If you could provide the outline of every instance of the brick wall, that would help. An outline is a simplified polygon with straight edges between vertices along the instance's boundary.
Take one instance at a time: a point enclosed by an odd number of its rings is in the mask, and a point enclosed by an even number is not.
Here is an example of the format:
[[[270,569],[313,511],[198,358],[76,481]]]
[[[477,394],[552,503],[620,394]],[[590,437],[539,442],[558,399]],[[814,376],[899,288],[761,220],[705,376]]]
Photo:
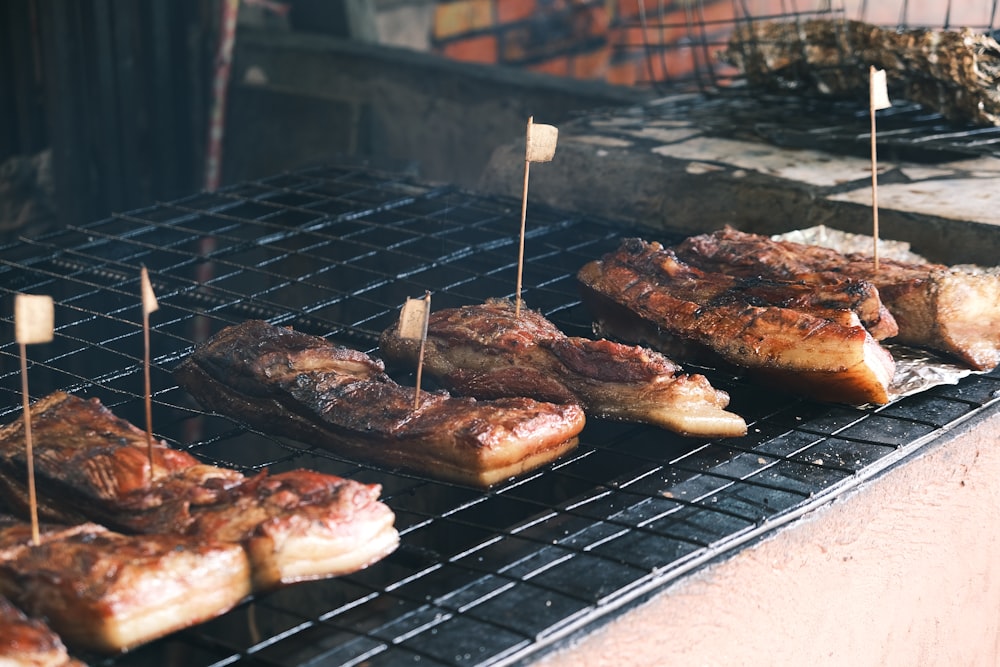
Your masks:
[[[733,0],[502,0],[439,0],[435,8],[431,44],[434,52],[459,60],[516,67],[557,75],[600,80],[622,85],[693,80],[696,72],[714,71],[719,67],[712,54],[721,47],[733,25]],[[781,0],[771,3],[780,7]]]
[[[792,3],[783,0],[556,0],[436,0],[430,42],[432,51],[457,60],[522,68],[562,76],[601,80],[620,85],[659,83],[706,83],[706,76],[722,82],[734,72],[719,63],[714,54],[723,48],[737,16],[779,16],[787,12],[806,13],[830,6],[823,1]],[[971,0],[966,3],[942,3],[937,0],[896,0],[871,4],[862,0],[846,0],[837,6],[846,16],[883,24],[989,26],[993,0]]]

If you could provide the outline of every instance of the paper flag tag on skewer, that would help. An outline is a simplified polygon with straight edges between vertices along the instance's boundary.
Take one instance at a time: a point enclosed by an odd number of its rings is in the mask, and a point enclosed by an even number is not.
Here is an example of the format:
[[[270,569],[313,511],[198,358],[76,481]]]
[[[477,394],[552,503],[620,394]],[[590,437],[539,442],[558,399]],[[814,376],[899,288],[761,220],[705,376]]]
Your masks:
[[[399,337],[405,339],[423,340],[426,336],[426,331],[430,300],[429,295],[423,298],[417,299],[408,297],[400,313],[399,326]]]
[[[544,124],[529,124],[527,134],[526,161],[531,162],[547,162],[553,160],[558,138],[558,130],[555,126]]]
[[[892,104],[888,96],[886,77],[886,71],[882,69],[875,70],[873,67],[871,71],[870,83],[871,109],[876,110],[890,108]]]
[[[146,267],[141,267],[141,287],[143,314],[147,315],[158,310],[158,302],[150,282]]]
[[[49,343],[53,339],[54,331],[54,304],[51,296],[43,295],[37,295],[17,294],[15,298],[15,332],[16,342],[23,344]]]

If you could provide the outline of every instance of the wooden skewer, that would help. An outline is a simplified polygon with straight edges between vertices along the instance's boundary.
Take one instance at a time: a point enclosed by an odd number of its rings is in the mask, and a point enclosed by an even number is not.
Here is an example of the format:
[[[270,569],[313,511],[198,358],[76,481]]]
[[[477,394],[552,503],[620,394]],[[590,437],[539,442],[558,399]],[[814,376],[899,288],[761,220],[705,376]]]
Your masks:
[[[522,195],[516,289],[515,304],[515,317],[520,315],[526,216],[527,201],[530,166],[531,162],[544,162],[551,161],[554,155],[558,134],[558,129],[551,125],[533,124],[533,117],[529,117],[527,122],[526,137],[525,162]]]
[[[30,344],[50,342],[54,334],[54,308],[51,296],[18,294],[15,298],[15,339],[19,342],[26,460],[27,466],[27,480],[33,544],[38,545],[40,540],[33,459],[33,446],[31,426],[30,397],[28,382],[26,345]]]
[[[870,119],[872,195],[873,236],[873,271],[879,271],[879,253],[878,187],[877,166],[876,111],[891,107],[886,88],[885,75],[884,70],[877,70],[874,66],[870,66]]]
[[[141,286],[144,344],[144,397],[145,407],[147,451],[150,481],[154,479],[155,471],[153,449],[152,423],[150,353],[150,333],[149,314],[158,309],[158,303],[149,280],[147,268],[143,266],[141,270]]]
[[[40,535],[35,484],[33,457],[33,443],[32,439],[30,405],[28,384],[26,347],[25,343],[20,343],[20,353],[22,384],[23,412],[25,439],[25,449],[27,465],[27,482],[29,501],[29,507],[32,535],[32,543],[37,546],[40,541]]]
[[[419,409],[423,365],[430,309],[430,292],[425,290],[425,296],[421,299],[414,299],[408,298],[401,311],[398,326],[400,339],[420,340],[416,375],[416,385],[413,409]]]
[[[522,194],[522,201],[520,219],[519,245],[516,280],[515,301],[515,317],[519,317],[521,302],[524,248],[525,240],[526,216],[528,187],[531,161],[530,157],[533,117],[529,117],[527,122],[526,139],[526,152],[524,168]]]

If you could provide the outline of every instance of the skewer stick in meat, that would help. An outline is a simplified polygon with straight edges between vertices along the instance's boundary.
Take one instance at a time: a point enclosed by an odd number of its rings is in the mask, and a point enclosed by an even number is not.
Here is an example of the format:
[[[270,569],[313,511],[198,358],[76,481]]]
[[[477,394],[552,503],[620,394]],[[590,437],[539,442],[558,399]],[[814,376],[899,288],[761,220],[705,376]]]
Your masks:
[[[146,437],[151,479],[153,470],[153,446],[151,392],[150,363],[150,334],[149,315],[158,309],[158,302],[149,280],[147,268],[143,266],[141,270],[141,287],[143,322],[144,344],[144,396],[146,420]]]
[[[523,265],[528,189],[530,166],[531,162],[547,162],[553,160],[558,138],[558,129],[552,125],[534,124],[533,117],[529,117],[526,130],[526,141],[525,158],[520,225],[519,250],[517,272],[515,311],[519,316],[521,307],[521,300]]]
[[[409,340],[418,341],[419,354],[418,355],[414,396],[414,410],[418,410],[420,403],[420,393],[422,380],[423,362],[430,306],[430,293],[426,291],[424,299],[412,299],[408,298],[401,311],[398,326],[400,336]]]
[[[32,530],[32,537],[35,544],[39,542],[37,502],[35,482],[34,459],[28,381],[26,346],[30,344],[51,342],[54,334],[54,305],[50,296],[18,294],[15,299],[15,335],[20,351],[24,429],[25,466],[27,471],[27,490]]]
[[[162,440],[154,443],[152,472],[149,468],[144,432],[106,409],[99,401],[57,392],[37,401],[31,410],[36,421],[37,474],[45,482],[39,505],[47,517],[69,524],[88,519],[126,533],[165,534],[226,541],[242,545],[250,558],[254,590],[265,590],[296,581],[341,575],[366,567],[394,550],[398,542],[393,512],[378,500],[380,487],[303,469],[248,477],[234,470],[204,464],[188,453],[168,447]],[[15,446],[23,432],[24,420],[18,420],[0,429],[0,492],[9,506],[21,512],[26,504],[19,471],[23,462],[22,450]]]
[[[876,272],[879,267],[878,242],[879,236],[878,201],[877,152],[876,129],[876,111],[891,107],[886,86],[886,75],[885,70],[878,70],[871,65],[869,70],[870,130],[872,190],[873,240],[873,267]]]
[[[508,300],[492,299],[480,304],[433,312],[428,325],[424,365],[437,381],[456,393],[487,399],[509,396],[527,396],[540,400],[578,403],[591,416],[653,424],[685,435],[708,436],[738,436],[746,433],[744,419],[725,409],[730,399],[726,393],[712,387],[703,375],[688,374],[662,354],[640,347],[567,336],[537,311],[522,309],[519,315]],[[401,336],[396,328],[390,327],[381,334],[380,349],[386,359],[412,367],[416,361],[416,343]]]
[[[319,337],[253,319],[224,329],[200,346],[174,370],[176,379],[206,408],[235,417],[262,430],[328,448],[350,458],[410,469],[438,478],[485,487],[548,463],[574,448],[585,421],[584,411],[575,404],[554,404],[520,397],[486,402],[456,397],[442,391],[422,391],[419,408],[413,409],[414,389],[397,384],[386,374],[381,361]]]

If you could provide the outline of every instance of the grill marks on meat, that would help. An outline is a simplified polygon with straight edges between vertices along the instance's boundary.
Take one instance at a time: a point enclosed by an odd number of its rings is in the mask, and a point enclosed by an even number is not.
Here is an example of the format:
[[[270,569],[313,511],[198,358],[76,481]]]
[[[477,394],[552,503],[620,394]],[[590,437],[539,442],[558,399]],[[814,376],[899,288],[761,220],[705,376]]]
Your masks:
[[[31,406],[34,458],[40,513],[49,519],[69,523],[90,520],[127,533],[167,534],[231,542],[243,546],[251,561],[253,589],[262,590],[297,581],[345,574],[363,568],[390,553],[399,542],[392,511],[378,500],[381,488],[305,469],[247,477],[234,470],[203,464],[191,455],[156,441],[154,449],[154,474],[150,478],[145,432],[111,413],[98,401],[56,392]],[[23,418],[0,429],[0,490],[9,506],[26,513],[25,470]]]
[[[486,401],[455,397],[445,392],[421,391],[419,406],[414,410],[415,389],[397,384],[385,373],[382,362],[319,337],[253,320],[224,329],[196,349],[175,371],[175,377],[204,407],[239,419],[263,431],[323,446],[350,458],[390,466],[400,466],[440,478],[484,487],[547,463],[575,447],[585,419],[583,410],[575,404],[554,404],[526,398],[514,398]]]
[[[801,280],[817,286],[824,286],[845,280],[868,281],[876,286],[884,303],[899,325],[896,341],[908,345],[933,349],[956,359],[976,370],[989,370],[1000,364],[1000,275],[953,270],[944,265],[907,263],[880,258],[878,272],[874,271],[872,257],[859,254],[843,254],[827,248],[772,239],[727,228],[714,233],[691,237],[677,247],[677,254],[687,261],[707,269],[738,276],[759,275],[780,279]]]
[[[822,400],[858,404],[886,402],[895,364],[891,356],[862,325],[855,311],[810,307],[801,285],[754,280],[742,281],[719,274],[700,271],[681,262],[672,251],[659,244],[627,238],[616,251],[584,266],[578,273],[585,300],[597,316],[605,332],[625,340],[647,342],[678,356],[708,353],[779,386]],[[776,299],[770,289],[790,296]],[[677,353],[672,346],[679,341],[681,352]]]
[[[436,311],[429,318],[423,369],[440,383],[456,393],[483,398],[525,396],[546,401],[579,403],[590,416],[649,423],[687,435],[712,436],[738,436],[746,433],[744,419],[724,409],[730,400],[727,394],[712,387],[703,375],[687,375],[664,355],[641,347],[567,336],[539,313],[523,307],[518,316],[510,300],[492,299],[480,304]],[[419,341],[400,338],[395,325],[382,333],[379,349],[387,360],[415,367],[419,356]]]
[[[0,596],[0,664],[9,667],[84,667],[84,664],[70,657],[64,644],[57,634],[40,619],[30,618],[10,602],[7,598]]]
[[[180,629],[206,621],[228,611],[249,594],[249,564],[245,552],[238,545],[203,538],[180,538],[166,535],[124,536],[92,523],[71,526],[41,525],[39,544],[33,544],[30,524],[0,515],[0,592],[33,617],[44,618],[61,639],[76,648],[112,653],[124,651]],[[48,637],[48,651],[55,659],[50,663],[40,662],[31,664],[66,664],[64,647],[58,638]],[[0,605],[0,613],[10,615],[9,606]],[[0,639],[0,657],[3,653],[4,639]],[[39,627],[32,628],[38,637]]]

